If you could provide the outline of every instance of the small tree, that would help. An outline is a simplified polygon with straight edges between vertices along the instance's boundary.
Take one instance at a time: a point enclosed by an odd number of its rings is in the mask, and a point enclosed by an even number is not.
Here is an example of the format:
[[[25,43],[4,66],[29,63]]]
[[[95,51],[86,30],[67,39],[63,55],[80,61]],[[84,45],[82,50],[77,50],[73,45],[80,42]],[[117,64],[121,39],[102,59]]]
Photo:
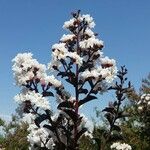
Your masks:
[[[93,130],[92,126],[84,115],[79,111],[80,107],[93,100],[96,99],[98,94],[106,91],[109,84],[114,80],[117,71],[116,67],[116,63],[114,59],[109,59],[108,57],[104,57],[102,51],[103,46],[103,41],[98,39],[96,34],[91,30],[95,25],[93,18],[89,15],[81,15],[79,10],[77,13],[72,13],[73,18],[64,23],[63,27],[69,31],[69,34],[62,36],[59,43],[52,45],[52,59],[48,67],[50,72],[56,75],[58,79],[53,75],[50,75],[46,72],[48,71],[45,65],[41,64],[35,59],[33,59],[31,53],[18,54],[13,60],[13,68],[16,84],[22,89],[20,94],[16,95],[15,98],[24,112],[25,113],[23,118],[28,121],[29,125],[28,131],[29,131],[28,139],[30,143],[31,148],[41,149],[72,150],[79,150],[79,140],[82,135],[87,135],[90,137]],[[49,105],[48,97],[56,97],[58,112]]]
[[[126,145],[125,147],[119,142],[126,142],[126,138],[124,137],[122,128],[123,120],[126,120],[126,118],[130,117],[130,114],[126,111],[125,106],[125,102],[124,102],[127,98],[127,94],[131,92],[131,83],[129,82],[127,82],[127,76],[126,78],[127,73],[127,69],[123,66],[117,74],[118,79],[115,84],[109,87],[108,90],[114,90],[115,92],[115,97],[114,101],[110,101],[108,106],[104,109],[102,111],[96,110],[97,116],[98,118],[103,117],[104,125],[99,126],[95,128],[95,135],[98,146],[99,144],[99,149],[102,150],[109,149],[110,147],[110,146],[115,149],[115,145],[119,147],[120,147],[120,149],[130,150],[131,148],[132,147],[127,144],[124,145]],[[118,143],[115,144],[111,146],[112,143],[117,141]],[[104,115],[102,113],[103,111]]]
[[[132,147],[138,150],[144,149],[142,150],[148,150],[150,146],[150,131],[149,133],[150,127],[150,74],[146,77],[148,78],[143,79],[141,85],[139,92],[137,92],[134,90],[128,95],[130,102],[129,106],[127,108],[128,111],[132,117],[131,117],[127,120],[124,123],[123,129],[125,134],[126,140],[130,142],[132,145]]]

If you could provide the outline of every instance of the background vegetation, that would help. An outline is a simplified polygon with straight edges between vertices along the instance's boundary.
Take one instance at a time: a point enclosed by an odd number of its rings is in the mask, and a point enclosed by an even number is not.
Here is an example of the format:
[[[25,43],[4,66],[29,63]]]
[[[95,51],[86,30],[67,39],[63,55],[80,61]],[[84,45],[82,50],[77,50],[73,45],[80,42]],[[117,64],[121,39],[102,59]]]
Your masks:
[[[150,92],[150,74],[145,78],[143,79],[141,83],[141,88],[140,86],[139,91],[135,91],[134,89],[127,95],[128,101],[124,106],[122,109],[130,114],[129,115],[129,116],[125,118],[120,121],[121,126],[121,130],[123,134],[123,136],[127,143],[131,145],[133,150],[149,150],[150,146],[150,113],[148,109],[141,112],[139,112],[137,107],[137,102],[142,94],[145,93],[149,94]],[[19,116],[17,111],[16,114],[17,115],[13,115],[11,120],[9,123],[4,121],[3,119],[0,119],[0,126],[2,126],[3,132],[4,133],[0,135],[0,145],[1,149],[2,147],[6,149],[7,150],[27,150],[29,145],[29,144],[26,137],[27,137],[28,132],[27,131],[27,127],[28,125],[24,123],[20,124],[18,120],[19,120]],[[80,141],[80,149],[83,150],[96,150],[100,149],[99,143],[102,142],[100,139],[105,132],[108,127],[108,123],[106,119],[104,117],[104,112],[96,108],[95,112],[97,116],[97,120],[98,119],[105,121],[102,124],[98,125],[93,122],[94,126],[94,130],[93,135],[94,139],[89,138],[83,135]],[[109,149],[110,145],[110,143],[106,143],[106,149]]]

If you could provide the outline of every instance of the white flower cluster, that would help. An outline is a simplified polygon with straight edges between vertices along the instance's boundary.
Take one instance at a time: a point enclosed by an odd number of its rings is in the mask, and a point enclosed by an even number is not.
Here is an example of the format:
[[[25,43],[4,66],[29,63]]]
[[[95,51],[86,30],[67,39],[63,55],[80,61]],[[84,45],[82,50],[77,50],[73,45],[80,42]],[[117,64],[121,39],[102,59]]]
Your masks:
[[[142,98],[138,101],[137,106],[138,104],[138,110],[144,110],[145,107],[150,108],[150,94],[144,94],[140,97]]]
[[[93,31],[91,30],[95,25],[93,18],[89,15],[79,15],[78,19],[74,18],[65,22],[63,27],[66,29],[73,29],[71,28],[76,27],[83,21],[84,21],[87,23],[87,27],[86,28],[83,32],[83,35],[86,35],[86,37],[81,39],[81,41],[79,41],[79,46],[81,50],[81,52],[91,53],[92,50],[94,53],[90,55],[92,55],[91,59],[95,58],[94,57],[94,56],[99,55],[99,59],[92,62],[95,63],[95,67],[91,68],[90,70],[88,69],[83,72],[82,72],[80,76],[84,79],[91,78],[93,78],[97,80],[100,78],[104,78],[107,83],[111,83],[114,79],[116,77],[117,69],[115,60],[107,57],[103,57],[99,51],[98,50],[102,48],[104,46],[104,42],[101,40],[97,39]],[[80,62],[85,61],[85,62],[87,61],[89,57],[84,56],[82,59],[76,58],[74,59],[79,60],[78,63],[79,64],[83,64]],[[73,34],[66,36],[62,36],[66,38],[67,39],[63,41],[68,41],[68,38],[69,36],[71,41],[74,37],[72,36],[75,34]],[[62,59],[66,57],[67,55],[67,51],[65,50],[67,49],[63,50],[63,56],[61,56]],[[81,38],[82,37],[82,31],[80,34]],[[59,59],[59,54],[58,57]]]
[[[32,58],[32,54],[30,53],[22,53],[24,54],[19,53],[12,61],[14,63],[12,69],[14,73],[14,76],[16,80],[16,84],[18,85],[22,85],[28,83],[26,82],[34,78],[35,76],[34,72],[35,72],[36,69],[36,77],[40,79],[44,77],[45,76],[46,66],[42,64],[39,64],[37,60]]]
[[[72,58],[75,63],[79,65],[82,65],[82,58],[76,53],[78,52],[69,52],[67,48],[66,49],[66,44],[64,43],[57,43],[59,44],[54,44],[52,47],[53,50],[52,55],[52,63],[50,65],[50,69],[51,67],[51,66],[55,66],[59,67],[61,66],[59,61],[61,60],[65,60],[66,62],[67,58]],[[70,37],[69,35],[67,38],[67,40],[69,40],[68,37]],[[62,38],[65,39],[62,41],[66,41],[66,39]]]
[[[73,59],[75,63],[80,65],[81,67],[82,64],[82,60],[84,59],[80,57],[77,53],[78,52],[68,52],[68,55],[67,56]]]
[[[63,28],[68,29],[72,27],[77,26],[78,22],[82,22],[84,19],[85,23],[86,21],[89,28],[94,28],[95,27],[95,23],[92,17],[88,14],[84,15],[81,16],[81,14],[78,18],[78,20],[77,20],[74,18],[70,19],[70,20],[65,22],[63,26]]]
[[[29,91],[27,90],[21,93],[16,95],[14,98],[16,101],[16,102],[21,103],[28,101],[30,101],[32,105],[33,105],[40,108],[45,109],[43,110],[50,109],[49,100],[48,102],[47,98],[43,97],[40,93],[36,93],[35,91]]]
[[[100,48],[103,47],[103,41],[100,40],[95,38],[95,36],[92,30],[90,29],[93,28],[94,28],[95,24],[95,23],[92,17],[88,14],[84,15],[81,16],[81,15],[76,19],[74,18],[70,20],[65,22],[63,26],[63,28],[68,29],[72,28],[73,27],[77,27],[79,23],[85,21],[87,24],[87,28],[85,30],[84,35],[86,35],[91,38],[84,40],[79,43],[80,47],[83,49],[94,48],[95,46]],[[73,36],[71,36],[70,38],[71,40]],[[67,40],[69,39],[67,38],[66,38]],[[69,37],[68,35],[67,37]]]
[[[57,60],[65,59],[67,55],[68,50],[67,49],[65,46],[65,43],[57,43],[59,44],[54,44],[52,47],[53,51],[52,54],[54,58],[54,60],[57,59],[55,60],[59,59]]]
[[[79,44],[82,49],[84,49],[88,50],[89,48],[93,48],[98,47],[99,48],[103,47],[103,41],[98,39],[97,39],[93,36],[94,37],[90,37],[89,39],[81,41]]]
[[[25,113],[24,115],[23,113],[23,118],[21,118],[20,122],[23,122],[29,124],[33,124],[36,117],[34,114],[30,113]]]
[[[110,148],[116,150],[132,150],[131,146],[125,143],[115,142],[117,143],[113,143]]]
[[[46,76],[44,79],[46,84],[50,84],[49,83],[53,85],[55,87],[60,87],[61,85],[61,81],[59,81],[53,76],[55,75],[50,75],[52,76]]]
[[[53,139],[51,138],[49,138],[49,133],[45,128],[41,127],[42,128],[36,128],[38,127],[34,124],[30,124],[28,129],[29,133],[27,137],[27,138],[31,145],[31,147],[34,147],[34,143],[35,144],[41,147],[45,147],[49,149],[49,150],[53,150],[55,145]],[[47,140],[48,138],[48,142]]]
[[[73,18],[68,21],[64,22],[63,28],[66,28],[67,29],[74,26],[75,24],[76,19],[74,18]]]
[[[76,36],[73,34],[66,34],[68,35],[64,34],[60,40],[62,42],[64,42],[73,41],[73,40]]]
[[[87,28],[84,33],[84,35],[87,35],[89,37],[95,37],[95,35],[93,31],[91,29]]]
[[[100,59],[101,61],[101,63],[104,68],[107,67],[114,66],[116,63],[114,59],[110,59],[110,58],[106,56],[106,57]]]
[[[15,81],[16,79],[16,84],[20,86],[22,85],[26,85],[28,81],[32,80],[37,79],[41,82],[41,84],[49,83],[53,85],[54,87],[58,87],[61,86],[61,82],[56,79],[53,75],[49,76],[46,73],[46,66],[42,64],[39,64],[37,60],[32,58],[32,54],[30,53],[20,53],[12,60],[14,64],[13,65],[12,69],[14,73]]]
[[[63,69],[68,73],[74,73],[75,69],[74,64],[78,64],[78,80],[85,81],[88,79],[92,79],[93,84],[93,80],[100,82],[94,88],[94,90],[98,90],[104,84],[106,84],[102,87],[106,87],[107,83],[111,83],[116,76],[117,71],[116,64],[115,60],[107,57],[103,57],[101,50],[104,44],[103,41],[99,40],[91,29],[94,28],[95,24],[93,18],[89,15],[80,15],[77,17],[65,22],[63,26],[65,29],[69,29],[70,33],[61,37],[60,42],[52,46],[52,60],[48,67],[61,72],[60,68],[63,64]],[[24,54],[19,54],[12,60],[14,64],[12,68],[16,80],[16,84],[23,87],[22,93],[15,95],[15,100],[20,104],[31,105],[34,110],[34,108],[40,113],[41,109],[45,110],[50,109],[49,102],[47,98],[43,96],[47,89],[51,86],[56,88],[62,87],[62,83],[58,80],[52,74],[51,76],[46,73],[47,69],[45,65],[41,64],[35,59],[33,59],[31,53],[22,53]],[[37,114],[32,114],[33,113],[25,114],[22,120],[29,124],[28,132],[29,130],[28,140],[33,148],[34,144],[40,147],[45,147],[49,149],[53,150],[57,139],[50,131],[43,127],[37,127],[34,121]],[[87,128],[89,131],[84,134],[92,137],[93,128],[93,124],[83,115],[81,115],[82,119],[80,124],[77,130],[80,131],[84,128]],[[63,124],[65,128],[66,126],[68,117],[70,119],[69,115],[63,111],[59,111],[61,112],[55,114],[50,118],[54,121],[56,121],[60,114],[64,116],[64,120]],[[60,139],[62,143],[67,144],[67,140],[66,136],[63,130],[58,128]],[[75,98],[71,96],[68,100],[74,104]],[[40,84],[40,90],[43,90],[43,95],[37,92]],[[68,74],[68,80],[72,81],[74,79]],[[59,95],[60,101],[64,101],[63,97]],[[41,122],[45,124],[47,120]],[[131,150],[123,148],[122,150]],[[73,123],[71,120],[69,124]],[[36,108],[42,108],[39,110]],[[122,143],[123,147],[125,147]],[[52,136],[52,138],[49,137]]]
[[[95,79],[104,78],[107,83],[111,83],[114,79],[116,76],[117,70],[116,63],[114,59],[110,59],[107,57],[103,57],[105,58],[101,58],[101,66],[99,66],[90,71],[89,70],[85,70],[81,75],[81,77],[83,77],[85,79],[92,77]],[[102,67],[105,65],[107,65],[106,67]]]
[[[59,61],[63,59],[64,60],[66,61],[68,57],[73,59],[74,63],[75,63],[81,66],[83,61],[83,58],[80,57],[77,53],[78,52],[69,52],[66,43],[75,40],[77,38],[76,34],[72,33],[70,34],[64,34],[60,40],[61,43],[55,44],[52,47],[53,50],[52,55],[52,61],[49,66],[50,70],[51,68],[52,70],[53,66],[60,67],[61,65],[61,63]],[[73,27],[77,27],[83,20],[87,23],[87,27],[84,33],[86,35],[91,38],[88,39],[83,41],[82,41],[79,43],[80,47],[86,49],[90,47],[93,48],[96,46],[101,47],[103,45],[103,41],[96,39],[93,32],[92,32],[90,28],[93,28],[95,25],[93,18],[89,15],[88,14],[86,15],[81,15],[77,18],[79,19],[74,18],[70,19],[71,20],[65,22],[62,28],[69,29]]]

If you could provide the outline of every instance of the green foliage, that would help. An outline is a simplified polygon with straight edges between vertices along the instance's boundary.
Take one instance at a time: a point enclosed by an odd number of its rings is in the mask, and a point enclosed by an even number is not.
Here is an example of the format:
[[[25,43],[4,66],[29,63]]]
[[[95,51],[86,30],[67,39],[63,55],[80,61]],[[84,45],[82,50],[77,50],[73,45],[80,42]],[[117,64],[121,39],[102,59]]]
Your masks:
[[[1,147],[5,148],[5,150],[27,150],[29,145],[27,141],[27,137],[26,139],[28,133],[27,132],[27,124],[24,123],[20,124],[19,124],[17,116],[12,116],[12,120],[8,123],[4,123],[3,126],[4,135],[0,137],[0,143]]]
[[[147,78],[143,79],[142,82],[139,92],[138,92],[133,89],[132,90],[132,91],[127,92],[128,103],[127,103],[122,107],[122,111],[127,113],[129,115],[126,117],[121,119],[120,122],[120,128],[123,134],[123,136],[124,142],[128,143],[132,148],[134,150],[149,150],[150,148],[150,111],[148,110],[144,110],[143,112],[139,112],[138,109],[137,103],[139,100],[142,94],[147,93],[145,94],[150,94],[150,73]],[[96,110],[96,114],[99,119],[100,117],[100,120],[103,120],[103,124],[100,125],[102,126],[97,126],[95,129],[93,136],[97,137],[99,140],[100,138],[99,143],[101,143],[101,144],[105,143],[106,148],[102,147],[98,149],[101,150],[106,149],[106,150],[110,149],[110,143],[108,142],[104,142],[106,138],[102,138],[105,133],[107,133],[107,129],[108,131],[109,124],[105,119],[102,112],[98,110]],[[107,107],[103,110],[110,113],[112,112],[113,113],[114,112],[112,108]],[[107,116],[107,120],[111,120],[110,116]]]
[[[0,126],[2,126],[6,123],[5,122],[4,120],[0,118]]]
[[[148,78],[142,79],[142,85],[140,89],[142,92],[147,94],[150,93],[150,72],[149,75],[146,77]]]
[[[129,116],[124,118],[120,120],[120,124],[121,124],[119,128],[123,134],[123,140],[124,138],[126,143],[130,144],[133,150],[149,150],[150,146],[150,112],[145,110],[143,114],[138,111],[136,103],[140,97],[141,94],[146,93],[150,93],[150,74],[147,78],[142,80],[142,82],[141,87],[139,93],[134,90],[127,95],[129,100],[131,100],[123,107],[122,107],[120,111],[127,112],[128,112]],[[0,148],[5,148],[5,150],[27,150],[29,146],[29,143],[27,142],[27,138],[26,138],[28,133],[27,130],[28,125],[24,123],[20,124],[19,124],[17,116],[12,116],[12,120],[8,123],[7,124],[4,120],[0,119],[0,126],[2,126],[3,127],[4,135],[0,135]],[[82,136],[80,139],[79,150],[109,150],[110,148],[111,142],[107,141],[106,143],[105,134],[108,134],[107,133],[109,126],[108,118],[103,116],[103,112],[96,109],[96,114],[98,118],[104,122],[96,126],[96,124],[94,130],[93,134],[93,138],[86,136]],[[59,110],[65,106],[70,107],[73,107],[68,103],[64,103],[59,106]],[[106,107],[103,111],[108,113],[109,112],[110,113],[114,110],[110,107]],[[71,118],[77,118],[72,113],[73,117]],[[101,147],[100,145],[104,145],[105,143],[105,147]],[[113,130],[117,130],[119,129],[115,129]],[[37,123],[40,123],[40,119],[39,122]]]
[[[82,136],[82,138],[80,140],[79,150],[88,150],[86,149],[91,150],[97,150],[97,147],[96,143],[93,142],[95,141],[86,136]]]
[[[134,89],[128,96],[130,102],[127,107],[123,109],[125,109],[129,112],[130,116],[127,120],[124,121],[122,125],[122,129],[124,134],[124,136],[128,143],[132,146],[133,150],[149,150],[150,146],[150,111],[146,109],[143,110],[145,111],[139,112],[137,108],[137,103],[140,98],[141,95],[145,93],[148,94],[150,94],[150,73],[147,78],[143,79],[142,82],[141,87],[139,92],[136,92]]]

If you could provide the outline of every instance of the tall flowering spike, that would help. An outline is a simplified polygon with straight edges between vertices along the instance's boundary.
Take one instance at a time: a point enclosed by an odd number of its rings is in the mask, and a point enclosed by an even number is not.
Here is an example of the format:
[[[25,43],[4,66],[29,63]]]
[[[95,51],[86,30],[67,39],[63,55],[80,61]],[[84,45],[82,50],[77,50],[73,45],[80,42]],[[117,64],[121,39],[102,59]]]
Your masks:
[[[74,16],[70,20],[65,22],[63,26],[63,28],[68,30],[69,34],[64,34],[61,38],[59,43],[53,45],[52,48],[53,52],[52,53],[52,60],[49,66],[50,69],[53,69],[58,71],[59,72],[73,72],[73,68],[72,65],[75,64],[79,65],[79,76],[81,80],[87,80],[92,79],[93,83],[99,80],[103,80],[103,82],[107,83],[111,83],[114,79],[116,76],[117,71],[116,64],[115,60],[108,57],[104,57],[102,51],[101,51],[104,46],[104,42],[103,41],[98,39],[97,36],[91,29],[94,28],[95,24],[94,20],[89,14],[85,15],[81,15],[79,12],[71,14]]]
[[[79,149],[79,143],[80,137],[84,134],[92,138],[91,134],[93,131],[93,125],[84,115],[80,114],[79,108],[88,102],[98,98],[95,96],[98,92],[102,93],[107,89],[107,84],[111,83],[115,77],[117,72],[115,60],[103,56],[102,48],[104,47],[104,42],[98,38],[96,34],[91,30],[95,27],[94,19],[89,14],[85,15],[81,15],[79,10],[78,12],[72,14],[73,18],[65,22],[63,26],[68,32],[68,34],[64,34],[57,43],[52,46],[52,59],[49,65],[49,70],[55,70],[57,76],[62,78],[70,85],[69,88],[72,88],[70,94],[66,83],[63,85],[64,82],[59,81],[54,75],[48,75],[46,66],[41,64],[36,60],[32,58],[32,54],[28,53],[18,54],[13,60],[13,70],[17,85],[22,87],[21,93],[15,96],[15,100],[20,104],[24,112],[28,114],[24,116],[24,120],[29,123],[29,134],[27,138],[31,145],[31,148],[39,148],[62,150],[68,149],[77,150]],[[59,106],[57,106],[58,112],[52,113],[51,107],[49,105],[48,97],[55,96]]]

